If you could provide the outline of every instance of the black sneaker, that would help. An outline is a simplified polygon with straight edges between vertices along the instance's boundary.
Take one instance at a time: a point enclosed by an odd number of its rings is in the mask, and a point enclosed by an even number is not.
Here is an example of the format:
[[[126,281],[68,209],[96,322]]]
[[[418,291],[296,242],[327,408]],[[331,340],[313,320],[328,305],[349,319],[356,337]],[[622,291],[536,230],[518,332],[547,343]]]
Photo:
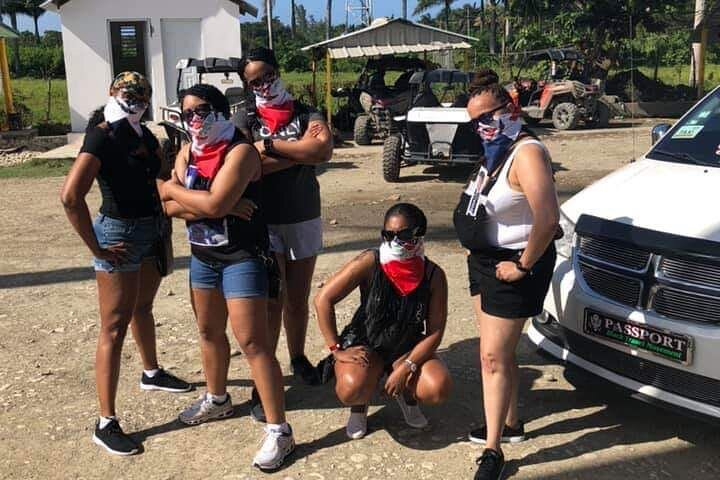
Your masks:
[[[109,453],[121,456],[126,456],[133,455],[139,452],[140,448],[138,444],[130,437],[123,432],[117,420],[113,419],[102,429],[99,427],[100,423],[99,418],[96,422],[93,438],[93,442],[98,445],[105,448]]]
[[[140,388],[143,390],[158,390],[176,393],[188,392],[194,389],[192,385],[176,377],[162,369],[159,369],[155,376],[149,377],[143,372],[140,384]]]
[[[520,421],[518,426],[514,428],[506,425],[505,424],[501,438],[501,443],[519,443],[525,440],[524,422]],[[487,426],[483,426],[471,431],[468,435],[468,439],[472,442],[485,445],[487,436]]]
[[[485,449],[481,457],[479,457],[476,461],[478,468],[474,477],[474,480],[500,480],[502,477],[505,465],[503,454],[491,449]]]
[[[320,385],[320,377],[316,368],[309,361],[305,355],[301,355],[291,359],[291,368],[294,375],[300,377],[305,384],[310,385]]]
[[[253,387],[251,395],[250,404],[250,412],[251,418],[257,422],[266,423],[266,417],[264,411],[257,389]]]

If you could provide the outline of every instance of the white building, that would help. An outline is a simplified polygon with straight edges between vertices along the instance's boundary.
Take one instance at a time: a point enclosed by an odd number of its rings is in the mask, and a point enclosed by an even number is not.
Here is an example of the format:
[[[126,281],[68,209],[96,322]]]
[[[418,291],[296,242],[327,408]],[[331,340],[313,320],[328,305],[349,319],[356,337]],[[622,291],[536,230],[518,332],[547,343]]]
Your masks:
[[[240,57],[242,52],[239,16],[245,14],[257,15],[257,9],[243,0],[48,0],[41,6],[47,10],[59,13],[61,17],[68,92],[73,132],[84,131],[90,112],[106,103],[109,85],[116,74],[128,70],[138,71],[146,75],[154,88],[152,115],[158,119],[159,107],[176,99],[177,64],[180,58]]]

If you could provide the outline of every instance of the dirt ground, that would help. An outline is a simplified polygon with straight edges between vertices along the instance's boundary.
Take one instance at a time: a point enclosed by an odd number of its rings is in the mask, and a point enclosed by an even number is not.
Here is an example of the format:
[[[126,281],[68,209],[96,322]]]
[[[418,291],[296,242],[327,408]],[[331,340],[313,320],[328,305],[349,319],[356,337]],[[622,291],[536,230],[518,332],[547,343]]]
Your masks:
[[[161,363],[172,372],[197,384],[197,392],[177,395],[139,390],[141,364],[131,338],[124,351],[117,410],[125,430],[144,443],[145,453],[131,458],[111,457],[90,442],[96,409],[93,375],[93,357],[98,326],[96,297],[90,256],[68,224],[57,198],[62,179],[0,180],[0,207],[5,224],[0,235],[0,479],[88,478],[338,479],[471,479],[480,447],[466,442],[466,431],[483,422],[476,333],[468,294],[464,257],[451,228],[451,212],[467,171],[416,166],[402,172],[403,183],[388,185],[381,179],[379,146],[337,150],[334,161],[320,169],[326,250],[319,259],[313,291],[334,271],[364,248],[375,246],[383,212],[399,199],[418,203],[429,215],[428,254],[446,270],[450,284],[448,328],[439,354],[450,367],[455,384],[451,400],[444,406],[425,409],[431,425],[423,432],[406,427],[394,402],[377,398],[370,410],[370,433],[360,441],[349,441],[343,432],[348,411],[340,406],[330,387],[307,387],[296,384],[288,374],[288,357],[283,339],[278,354],[286,374],[288,418],[295,431],[298,449],[284,470],[267,476],[249,466],[264,432],[248,417],[249,369],[240,354],[233,357],[230,374],[230,391],[237,409],[234,418],[190,428],[176,422],[177,414],[204,389],[196,329],[188,298],[187,269],[189,252],[180,222],[175,225],[177,269],[161,286],[155,309]],[[720,436],[716,428],[632,400],[589,388],[577,390],[564,378],[562,367],[538,355],[525,337],[519,349],[523,388],[521,408],[530,440],[505,449],[510,476],[520,479],[720,479]],[[649,143],[649,124],[631,130],[621,125],[612,130],[545,135],[558,169],[558,188],[563,198],[643,153]],[[306,350],[311,361],[319,361],[326,353],[313,315]],[[347,323],[358,302],[355,294],[338,307],[338,322]],[[90,202],[94,210],[100,202],[95,189]]]

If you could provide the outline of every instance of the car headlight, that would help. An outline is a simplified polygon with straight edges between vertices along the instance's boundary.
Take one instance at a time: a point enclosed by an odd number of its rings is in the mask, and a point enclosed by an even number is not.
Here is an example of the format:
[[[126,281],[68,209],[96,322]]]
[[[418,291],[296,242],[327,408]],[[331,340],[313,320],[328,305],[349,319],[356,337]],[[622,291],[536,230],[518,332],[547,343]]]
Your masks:
[[[559,226],[563,229],[564,233],[563,237],[555,242],[556,248],[558,255],[569,259],[572,255],[572,250],[574,245],[575,231],[575,223],[570,220],[561,209],[560,211],[560,215]]]

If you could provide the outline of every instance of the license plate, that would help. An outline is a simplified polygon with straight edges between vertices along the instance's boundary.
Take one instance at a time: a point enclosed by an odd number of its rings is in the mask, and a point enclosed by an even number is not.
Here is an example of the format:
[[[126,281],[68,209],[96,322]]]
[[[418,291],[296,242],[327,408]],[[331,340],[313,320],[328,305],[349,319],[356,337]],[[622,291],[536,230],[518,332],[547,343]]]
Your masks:
[[[663,358],[683,364],[688,365],[692,362],[693,344],[692,337],[652,327],[623,319],[614,318],[586,308],[583,326],[584,333],[593,336],[648,352]]]

